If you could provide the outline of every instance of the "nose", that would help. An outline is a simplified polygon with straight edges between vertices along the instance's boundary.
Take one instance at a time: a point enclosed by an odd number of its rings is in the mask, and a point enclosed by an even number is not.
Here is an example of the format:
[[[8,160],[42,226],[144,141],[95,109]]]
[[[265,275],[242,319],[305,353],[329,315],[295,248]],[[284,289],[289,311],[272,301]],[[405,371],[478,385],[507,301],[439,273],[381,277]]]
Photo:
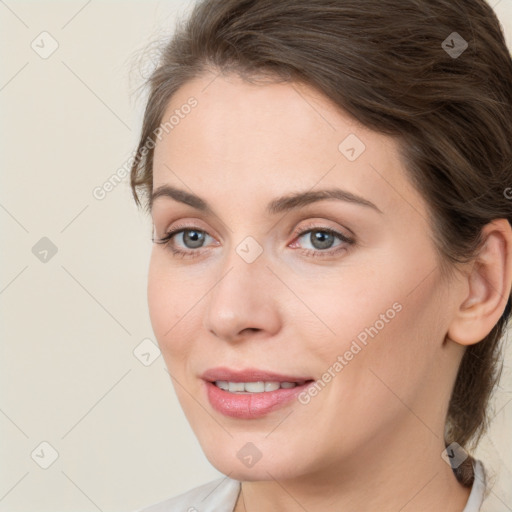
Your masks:
[[[276,289],[279,282],[271,271],[267,268],[266,261],[262,254],[255,262],[247,263],[235,253],[223,267],[223,272],[217,279],[211,291],[205,298],[207,302],[206,312],[204,316],[204,324],[206,329],[215,336],[226,341],[235,342],[249,336],[258,334],[265,338],[275,335],[282,326],[282,309]]]

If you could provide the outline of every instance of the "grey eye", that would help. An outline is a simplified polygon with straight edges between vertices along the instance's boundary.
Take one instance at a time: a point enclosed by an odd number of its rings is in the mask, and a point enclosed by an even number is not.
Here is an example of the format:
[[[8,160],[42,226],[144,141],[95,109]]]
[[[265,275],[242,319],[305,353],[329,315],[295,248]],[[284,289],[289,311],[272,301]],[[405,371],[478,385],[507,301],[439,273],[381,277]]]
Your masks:
[[[306,237],[306,240],[311,244],[313,249],[320,250],[324,250],[333,247],[336,238],[339,238],[339,236],[322,229],[315,230],[310,230],[305,233],[298,238],[300,239]]]
[[[182,239],[184,244],[187,248],[192,249],[200,248],[204,244],[205,238],[205,233],[201,231],[197,230],[183,230],[180,234],[182,235]]]

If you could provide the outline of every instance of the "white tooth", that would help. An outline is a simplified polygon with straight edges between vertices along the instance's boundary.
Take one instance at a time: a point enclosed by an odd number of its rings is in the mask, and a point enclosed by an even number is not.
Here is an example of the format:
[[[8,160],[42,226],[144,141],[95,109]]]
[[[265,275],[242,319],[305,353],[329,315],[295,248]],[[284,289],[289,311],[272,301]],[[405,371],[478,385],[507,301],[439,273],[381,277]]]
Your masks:
[[[264,385],[264,390],[267,391],[272,391],[276,390],[280,388],[280,383],[278,382],[265,382]]]
[[[243,382],[230,382],[228,383],[229,387],[229,391],[232,392],[243,392],[244,390],[244,386],[245,386]]]
[[[260,381],[256,382],[249,382],[245,383],[245,391],[250,392],[262,392],[265,390],[264,387],[264,383],[263,381]]]
[[[215,385],[223,390],[236,393],[259,393],[277,390],[281,388],[286,389],[294,388],[302,383],[288,382],[277,382],[273,381],[267,382],[262,381],[252,382],[239,382],[219,381],[215,381]]]

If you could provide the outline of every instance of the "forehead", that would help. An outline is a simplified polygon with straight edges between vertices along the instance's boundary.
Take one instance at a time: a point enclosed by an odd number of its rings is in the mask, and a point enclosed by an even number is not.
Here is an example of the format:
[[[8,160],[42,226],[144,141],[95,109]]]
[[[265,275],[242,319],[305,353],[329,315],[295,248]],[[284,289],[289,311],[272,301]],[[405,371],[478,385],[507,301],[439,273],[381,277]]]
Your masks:
[[[183,185],[182,180],[193,189],[204,194],[238,191],[247,195],[241,198],[241,204],[250,197],[279,195],[284,191],[302,190],[319,186],[341,186],[374,202],[383,210],[410,209],[413,202],[416,209],[426,215],[422,199],[409,182],[398,152],[398,143],[395,139],[375,132],[362,125],[313,88],[300,83],[249,83],[235,75],[217,75],[207,74],[185,84],[172,97],[162,118],[162,124],[173,118],[172,128],[164,131],[155,148],[154,161],[154,189],[169,183]]]
[[[279,83],[251,84],[235,75],[214,75],[208,74],[187,83],[172,97],[163,118],[163,122],[182,110],[192,96],[197,100],[197,106],[172,128],[172,137],[167,137],[165,149],[173,151],[184,143],[191,143],[196,147],[208,147],[211,157],[232,161],[245,155],[242,162],[247,164],[248,160],[266,154],[269,158],[279,155],[281,161],[293,156],[287,149],[293,148],[296,158],[315,154],[317,162],[320,152],[323,161],[332,161],[340,156],[338,149],[339,139],[345,130],[362,132],[366,130],[340,111],[326,98],[308,86],[296,83]],[[324,143],[318,145],[320,138]]]

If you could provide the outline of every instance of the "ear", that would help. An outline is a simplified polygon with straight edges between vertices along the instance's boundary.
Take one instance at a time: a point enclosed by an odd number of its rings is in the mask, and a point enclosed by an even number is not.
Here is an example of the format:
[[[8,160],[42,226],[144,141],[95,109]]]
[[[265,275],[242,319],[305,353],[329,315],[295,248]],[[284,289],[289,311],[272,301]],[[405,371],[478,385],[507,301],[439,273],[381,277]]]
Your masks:
[[[507,219],[496,219],[485,226],[482,230],[483,244],[477,256],[469,266],[469,271],[464,278],[464,293],[447,333],[447,338],[461,345],[472,345],[484,339],[496,324],[502,315],[504,311],[511,292],[512,282],[512,229]]]

